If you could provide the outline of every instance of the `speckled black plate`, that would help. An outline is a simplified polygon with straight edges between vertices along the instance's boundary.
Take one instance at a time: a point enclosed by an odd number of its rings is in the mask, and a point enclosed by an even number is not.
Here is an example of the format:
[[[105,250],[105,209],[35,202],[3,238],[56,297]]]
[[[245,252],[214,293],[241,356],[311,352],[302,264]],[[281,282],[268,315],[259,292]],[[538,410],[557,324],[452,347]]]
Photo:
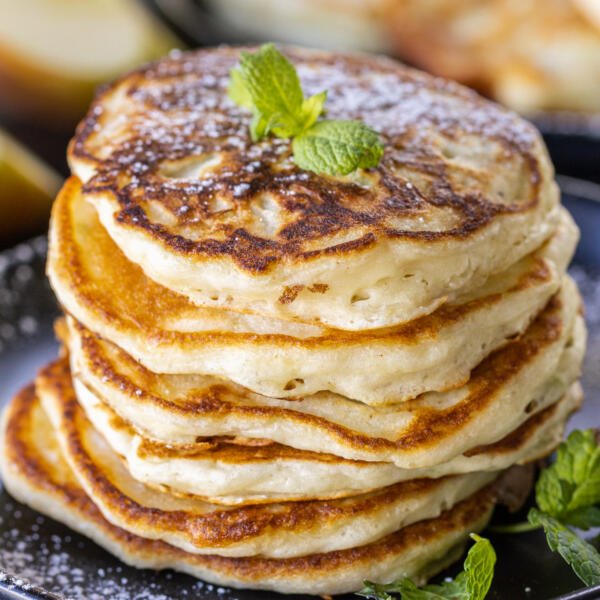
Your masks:
[[[12,500],[0,485],[0,598],[23,599],[126,600],[217,600],[249,600],[285,598],[276,594],[225,589],[199,582],[191,577],[171,572],[140,571],[126,566],[82,536]],[[59,312],[44,275],[45,238],[38,238],[0,254],[0,405],[9,400],[13,393],[32,378],[37,369],[56,354],[57,346],[52,334],[52,320]],[[533,533],[508,536],[490,535],[498,554],[496,574],[489,598],[495,600],[547,600],[553,598],[584,600],[600,598],[600,588],[581,590],[581,583],[560,558],[548,550],[542,533]],[[583,236],[577,263],[571,269],[585,297],[590,338],[583,380],[586,396],[585,408],[572,419],[570,427],[600,426],[600,233],[600,189],[575,180],[562,179],[564,200],[582,224]],[[498,511],[495,521],[502,521],[507,517]],[[455,569],[442,575],[454,575]]]

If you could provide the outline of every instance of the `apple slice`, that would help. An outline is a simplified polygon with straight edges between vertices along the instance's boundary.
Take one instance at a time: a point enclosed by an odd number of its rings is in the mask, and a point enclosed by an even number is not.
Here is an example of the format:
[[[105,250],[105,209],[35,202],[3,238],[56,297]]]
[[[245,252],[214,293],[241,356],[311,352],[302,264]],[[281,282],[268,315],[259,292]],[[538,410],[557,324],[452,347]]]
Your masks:
[[[60,176],[5,132],[0,129],[0,245],[4,246],[26,236],[45,230],[52,202],[61,182]]]
[[[134,0],[87,0],[80,2],[68,0],[0,0],[0,110],[14,116],[41,116],[56,126],[71,124],[83,113],[97,85],[141,63],[164,54],[179,43]]]

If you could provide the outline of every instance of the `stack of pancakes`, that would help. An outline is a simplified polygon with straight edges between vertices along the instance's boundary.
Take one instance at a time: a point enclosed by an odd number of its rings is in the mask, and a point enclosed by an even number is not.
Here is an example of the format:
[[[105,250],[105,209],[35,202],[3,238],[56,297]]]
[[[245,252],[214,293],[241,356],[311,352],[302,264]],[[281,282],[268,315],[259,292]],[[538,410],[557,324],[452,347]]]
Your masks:
[[[577,240],[577,228],[561,205],[549,158],[536,130],[518,117],[461,87],[380,58],[287,49],[308,95],[328,89],[328,118],[360,119],[380,132],[386,150],[380,166],[338,178],[302,171],[293,163],[289,140],[250,140],[250,114],[227,99],[228,73],[239,59],[239,49],[222,48],[172,56],[128,75],[100,92],[69,148],[72,175],[54,203],[47,273],[67,317],[57,327],[65,352],[10,404],[4,416],[2,470],[7,488],[19,499],[72,526],[135,566],[173,567],[213,582],[240,587],[323,594],[357,591],[365,578],[384,583],[405,575],[421,582],[459,556],[470,532],[483,529],[497,500],[523,491],[521,466],[548,455],[561,439],[566,419],[582,402],[578,379],[586,339],[579,294],[565,271]]]

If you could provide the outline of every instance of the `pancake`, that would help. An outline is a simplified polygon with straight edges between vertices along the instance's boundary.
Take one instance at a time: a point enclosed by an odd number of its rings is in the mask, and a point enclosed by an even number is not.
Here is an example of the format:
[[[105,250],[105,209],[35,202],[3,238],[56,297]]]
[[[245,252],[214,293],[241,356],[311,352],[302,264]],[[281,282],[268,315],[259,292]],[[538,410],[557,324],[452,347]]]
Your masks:
[[[226,95],[229,71],[239,60],[240,48],[223,48],[176,54],[127,75],[100,91],[70,144],[69,163],[108,232],[130,261],[140,265],[150,278],[205,305],[323,324],[350,331],[386,327],[416,319],[480,285],[492,274],[504,270],[539,247],[551,235],[559,217],[559,196],[548,154],[536,129],[519,117],[457,85],[412,70],[386,58],[284,48],[297,67],[306,94],[328,90],[327,116],[334,119],[359,119],[379,132],[386,149],[379,167],[342,177],[318,175],[299,169],[292,160],[290,141],[268,139],[255,144],[249,137],[250,112],[234,105]]]
[[[521,2],[506,0],[426,0],[391,2],[388,22],[393,33],[395,50],[404,58],[433,73],[454,79],[478,88],[503,103],[526,113],[533,113],[543,110],[559,110],[596,112],[600,111],[600,32],[598,28],[598,2],[583,0],[552,0]]]
[[[240,438],[200,438],[196,443],[178,446],[158,442],[145,438],[84,386],[78,385],[78,401],[95,430],[99,432],[114,452],[122,457],[131,476],[146,485],[178,495],[192,495],[213,503],[228,505],[335,498],[358,494],[416,478],[433,478],[478,471],[501,471],[515,464],[526,464],[549,454],[561,442],[567,417],[580,405],[582,395],[579,383],[574,383],[561,400],[528,418],[518,429],[494,444],[477,447],[442,464],[422,469],[401,469],[390,463],[347,460],[328,454],[299,450],[269,441]],[[40,396],[54,395],[63,412],[75,399],[66,357],[44,368],[35,380]]]
[[[561,211],[560,224],[549,242],[456,303],[448,303],[434,313],[402,326],[354,333],[286,321],[263,318],[220,309],[196,307],[184,298],[149,280],[138,267],[127,261],[100,225],[92,207],[83,200],[77,180],[69,180],[53,207],[48,272],[54,289],[63,307],[89,328],[119,345],[149,369],[157,372],[209,374],[227,378],[264,395],[279,397],[304,396],[324,389],[372,404],[403,400],[427,391],[447,389],[465,383],[471,369],[494,349],[522,331],[556,291],[577,239],[577,230],[567,211]]]
[[[61,396],[61,388],[41,386],[38,392],[41,404],[53,425],[63,454],[84,490],[110,522],[142,537],[162,540],[192,553],[209,554],[216,553],[222,556],[263,556],[275,558],[285,558],[348,548],[368,544],[405,526],[423,519],[437,517],[444,510],[469,496],[498,477],[497,472],[471,474],[435,480],[408,481],[369,493],[339,500],[294,502],[235,507],[225,507],[208,503],[198,498],[180,497],[142,485],[131,477],[124,464],[90,423],[72,395],[69,399]]]
[[[118,348],[77,326],[71,318],[69,346],[76,383],[80,381],[146,437],[174,444],[194,443],[199,436],[237,436],[268,439],[293,447],[358,460],[393,462],[401,468],[421,468],[441,464],[478,445],[493,443],[514,430],[532,414],[559,400],[573,381],[579,377],[586,336],[582,317],[578,313],[580,300],[574,283],[567,277],[561,290],[522,336],[492,354],[473,371],[470,380],[462,387],[442,393],[427,393],[407,402],[374,407],[326,392],[295,399],[278,399],[254,394],[223,380],[193,376],[156,375],[142,367]]]
[[[0,469],[6,489],[17,499],[92,539],[125,562],[136,567],[157,569],[172,568],[220,585],[278,591],[285,593],[334,594],[354,591],[362,587],[362,580],[367,579],[384,583],[403,575],[421,582],[460,557],[469,532],[478,531],[484,527],[491,513],[494,497],[489,487],[485,488],[441,514],[438,518],[417,522],[371,544],[356,548],[287,559],[272,559],[261,557],[227,557],[191,554],[160,541],[141,538],[109,523],[83,490],[62,455],[52,427],[36,402],[33,387],[28,387],[4,410],[0,458]]]

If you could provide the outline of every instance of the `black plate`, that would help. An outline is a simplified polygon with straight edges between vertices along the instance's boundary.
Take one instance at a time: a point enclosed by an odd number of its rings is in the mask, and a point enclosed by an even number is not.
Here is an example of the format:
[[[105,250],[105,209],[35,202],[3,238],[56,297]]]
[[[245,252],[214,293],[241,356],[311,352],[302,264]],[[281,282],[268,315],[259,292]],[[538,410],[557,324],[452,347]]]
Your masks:
[[[559,112],[540,114],[532,118],[535,125],[539,128],[543,135],[554,164],[558,172],[595,181],[600,183],[600,114],[583,114]]]
[[[141,571],[126,566],[82,536],[12,500],[0,486],[0,597],[13,599],[140,600],[184,600],[188,598],[203,600],[253,600],[285,597],[270,593],[228,590],[200,582],[190,577],[172,572]],[[36,370],[56,354],[57,346],[52,334],[52,321],[58,310],[43,273],[46,239],[38,238],[0,255],[0,407],[20,387],[31,379]],[[573,179],[561,179],[565,204],[572,209],[584,232],[577,262],[571,270],[578,282],[586,301],[590,338],[583,379],[587,399],[584,409],[571,420],[570,428],[596,426],[600,425],[600,236],[600,188]],[[600,597],[600,588],[581,590],[581,583],[560,558],[548,551],[542,533],[533,533],[509,536],[490,535],[498,554],[498,562],[492,591],[489,598],[495,600],[523,599],[546,600],[553,598],[584,600]],[[499,513],[494,519],[501,522],[506,517]],[[454,575],[457,567],[441,575]]]

